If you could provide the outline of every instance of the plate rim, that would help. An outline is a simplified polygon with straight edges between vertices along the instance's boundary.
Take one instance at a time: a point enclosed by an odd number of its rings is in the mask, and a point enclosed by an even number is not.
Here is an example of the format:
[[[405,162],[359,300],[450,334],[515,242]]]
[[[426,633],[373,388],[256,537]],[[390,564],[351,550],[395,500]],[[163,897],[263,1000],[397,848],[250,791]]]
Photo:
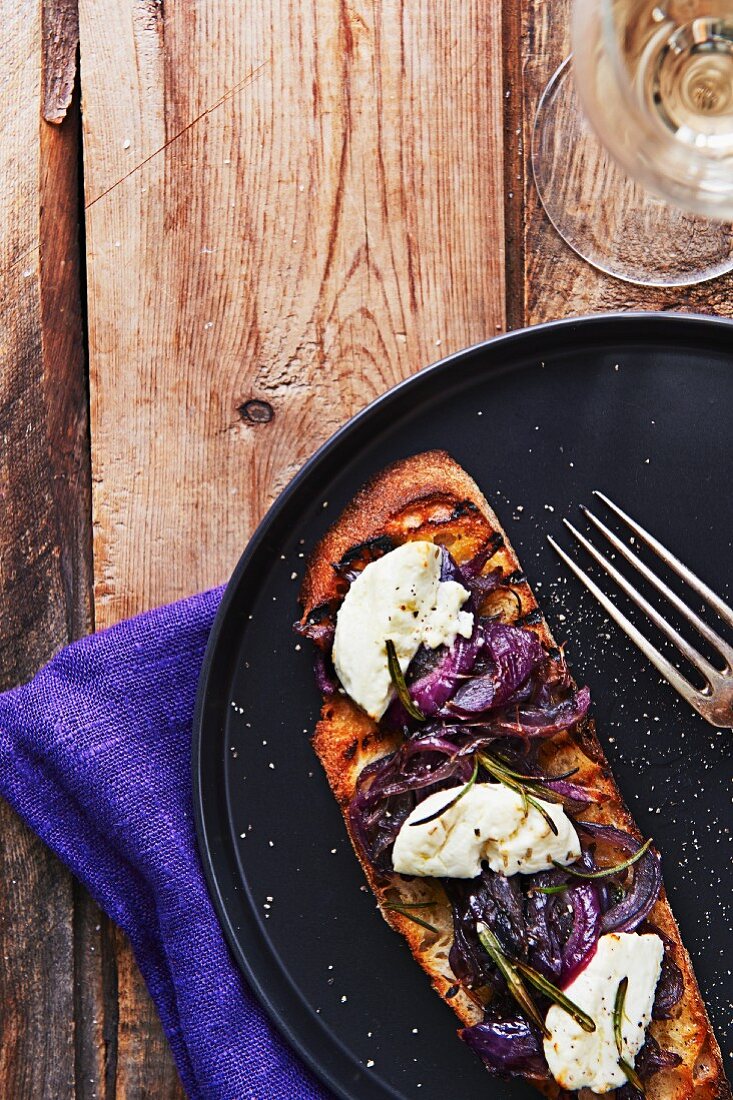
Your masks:
[[[635,310],[603,312],[557,319],[505,332],[465,347],[425,366],[380,394],[352,416],[318,447],[273,501],[253,531],[227,583],[210,631],[198,680],[191,736],[191,774],[194,822],[197,846],[208,891],[227,944],[237,966],[271,1022],[284,1040],[320,1081],[342,1100],[361,1100],[361,1094],[343,1086],[301,1040],[276,1007],[267,988],[249,962],[235,934],[219,883],[206,820],[202,778],[205,710],[220,636],[239,587],[253,557],[267,532],[311,473],[360,422],[371,417],[383,403],[393,400],[396,394],[423,382],[426,376],[436,374],[484,350],[524,343],[529,338],[555,334],[564,330],[635,326],[641,323],[664,328],[678,326],[710,332],[729,330],[733,337],[733,318],[678,311],[652,311]],[[353,1067],[363,1068],[347,1048],[323,1026],[323,1033]],[[380,1082],[383,1096],[396,1095],[386,1083]],[[289,977],[283,973],[282,979],[289,984]]]

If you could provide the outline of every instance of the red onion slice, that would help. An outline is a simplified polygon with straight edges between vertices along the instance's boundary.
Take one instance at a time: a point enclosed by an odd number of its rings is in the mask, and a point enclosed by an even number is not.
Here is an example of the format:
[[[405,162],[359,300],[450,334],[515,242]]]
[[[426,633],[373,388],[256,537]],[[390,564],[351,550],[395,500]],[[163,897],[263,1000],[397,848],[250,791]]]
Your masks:
[[[460,1031],[459,1035],[474,1052],[479,1055],[492,1075],[504,1079],[519,1077],[526,1079],[545,1079],[549,1074],[540,1039],[527,1021],[520,1015],[492,1014],[480,1023]]]
[[[601,923],[601,932],[632,932],[646,919],[658,898],[662,883],[660,860],[656,852],[650,848],[633,866],[633,880],[631,888],[625,895],[622,900],[605,911]],[[586,834],[605,841],[631,855],[640,849],[641,843],[627,833],[612,826],[582,821],[575,824]]]
[[[492,622],[486,623],[482,622],[480,627],[482,659],[488,658],[491,664],[484,675],[475,677],[460,687],[445,708],[448,715],[470,718],[501,706],[506,703],[521,685],[527,681],[534,669],[545,660],[546,654],[537,636],[529,630]]]
[[[568,890],[564,896],[573,909],[573,926],[569,937],[562,950],[561,973],[561,982],[563,989],[584,969],[595,953],[599,939],[602,919],[600,901],[598,891],[593,884],[585,883]]]

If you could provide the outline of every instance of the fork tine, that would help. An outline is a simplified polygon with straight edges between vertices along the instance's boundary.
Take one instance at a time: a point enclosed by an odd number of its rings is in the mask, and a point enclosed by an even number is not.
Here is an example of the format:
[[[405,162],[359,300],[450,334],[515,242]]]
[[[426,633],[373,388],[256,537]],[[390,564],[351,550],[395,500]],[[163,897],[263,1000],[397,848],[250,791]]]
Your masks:
[[[733,666],[733,648],[712,628],[684,603],[682,599],[672,590],[631,550],[598,518],[587,507],[580,507],[583,513],[595,526],[621,555],[654,587],[675,607],[677,611],[691,623],[703,638],[718,650],[728,664]]]
[[[563,522],[579,543],[608,574],[628,597],[639,607],[654,624],[678,649],[687,660],[711,683],[721,673],[691,645],[626,579],[566,518]]]
[[[733,626],[733,611],[711,588],[669,551],[652,535],[637,523],[625,512],[600,491],[594,489],[593,493],[622,520],[641,541],[656,553],[659,558],[691,587],[693,591],[709,604],[720,618],[730,626]]]
[[[606,612],[637,646],[683,698],[694,707],[697,707],[701,694],[658,650],[611,601],[592,579],[567,554],[551,536],[547,536],[547,540],[563,561],[599,602]]]

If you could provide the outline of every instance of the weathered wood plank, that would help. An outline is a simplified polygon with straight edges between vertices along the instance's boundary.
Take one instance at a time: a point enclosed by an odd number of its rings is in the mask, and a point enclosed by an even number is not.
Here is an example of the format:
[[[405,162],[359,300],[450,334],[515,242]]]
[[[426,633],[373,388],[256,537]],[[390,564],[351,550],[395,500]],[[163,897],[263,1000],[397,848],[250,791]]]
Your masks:
[[[569,51],[569,0],[549,5],[541,0],[523,0],[521,50],[516,56],[514,80],[523,101],[524,191],[524,267],[525,323],[529,324],[564,316],[614,310],[639,309],[681,310],[730,316],[733,299],[733,274],[689,288],[648,288],[635,286],[603,275],[578,257],[560,238],[545,215],[536,192],[528,160],[535,109],[547,81]]]
[[[41,1096],[71,1096],[74,1088],[74,1056],[72,998],[71,878],[63,868],[18,820],[5,803],[0,803],[0,828],[3,838],[0,861],[3,889],[0,895],[0,927],[2,931],[2,952],[0,956],[0,996],[3,1010],[0,1020],[0,1094],[20,1100],[33,1100]]]
[[[224,579],[266,505],[316,446],[355,409],[411,371],[442,354],[495,332],[504,322],[499,7],[470,0],[424,5],[313,0],[294,11],[281,0],[256,0],[243,18],[239,4],[206,2],[196,6],[118,5],[82,0],[81,21],[87,207],[97,616],[99,624]],[[274,415],[265,423],[249,418],[248,400],[266,402]]]
[[[502,0],[503,91],[504,103],[503,155],[504,169],[505,244],[506,329],[520,328],[525,322],[525,287],[524,254],[525,220],[525,192],[524,185],[526,165],[523,130],[525,109],[522,47],[523,5],[527,0]]]
[[[87,413],[86,367],[80,294],[80,188],[79,171],[81,127],[78,101],[66,105],[63,126],[41,122],[41,146],[44,165],[39,256],[41,280],[41,313],[47,438],[52,465],[49,487],[53,495],[60,582],[66,616],[65,629],[55,648],[92,630],[91,478]],[[108,1016],[114,1007],[105,996],[104,968],[115,960],[103,931],[110,923],[78,883],[72,881],[72,963],[70,973],[64,975],[64,987],[71,985],[74,1045],[75,1095],[78,1100],[102,1100],[106,1068],[104,1035]],[[44,0],[45,15],[44,44],[48,46],[50,1]],[[68,30],[68,8],[66,4],[59,36]],[[68,71],[69,42],[66,43],[67,69],[60,59],[60,71]]]
[[[110,921],[99,909],[80,884],[73,882],[74,915],[74,965],[73,1010],[75,1034],[75,1100],[115,1100],[117,1007],[116,998],[116,961]]]
[[[80,320],[76,189],[77,133],[72,119],[55,128],[42,121],[42,4],[38,0],[24,5],[4,4],[0,54],[7,102],[13,105],[0,119],[0,225],[0,269],[2,273],[0,365],[0,481],[3,505],[0,532],[0,686],[6,687],[26,679],[61,645],[90,627],[91,564],[89,471],[84,373]],[[71,877],[4,804],[0,806],[0,927],[2,934],[0,965],[0,1095],[26,1100],[44,1096],[71,1096],[75,1088],[72,899]]]
[[[115,1073],[115,1091],[109,1095],[116,1100],[183,1100],[184,1093],[154,1006],[135,962],[127,940],[116,927],[112,930],[117,965],[117,1057]]]
[[[78,43],[78,0],[43,0],[42,17],[43,52],[42,61],[43,94],[42,115],[45,121],[58,124],[66,117],[71,102],[75,84]]]

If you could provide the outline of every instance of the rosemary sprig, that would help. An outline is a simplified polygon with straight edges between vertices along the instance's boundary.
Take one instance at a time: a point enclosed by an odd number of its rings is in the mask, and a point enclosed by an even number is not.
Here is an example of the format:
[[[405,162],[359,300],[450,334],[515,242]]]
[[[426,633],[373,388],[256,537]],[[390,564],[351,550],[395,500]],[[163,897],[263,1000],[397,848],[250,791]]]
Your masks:
[[[626,976],[620,980],[615,998],[613,1013],[613,1028],[616,1045],[619,1057],[623,1057],[623,1047],[622,1024],[625,1000],[628,984],[628,977]]]
[[[385,905],[386,909],[400,914],[413,923],[422,927],[431,932],[438,934],[439,930],[433,925],[410,911],[412,908],[423,907],[423,905],[406,905],[394,903]],[[423,903],[426,908],[432,903]]]
[[[531,806],[537,810],[541,815],[554,835],[557,836],[559,832],[557,825],[549,814],[539,802],[530,795],[527,795],[527,800]]]
[[[537,1025],[546,1039],[552,1036],[522,981],[522,976],[548,999],[568,1013],[586,1032],[594,1032],[596,1028],[595,1022],[560,990],[532,967],[520,961],[507,956],[493,932],[486,925],[479,925],[477,930],[480,942],[505,978],[510,992],[522,1009]]]
[[[548,1029],[543,1018],[525,987],[514,962],[505,955],[496,937],[486,925],[479,925],[477,929],[480,942],[505,979],[510,993],[522,1010],[537,1026],[545,1038],[550,1038],[551,1034]]]
[[[643,1083],[636,1071],[625,1059],[619,1058],[618,1063],[624,1074],[631,1085],[643,1096],[645,1095]]]
[[[405,909],[428,908],[433,908],[440,903],[436,901],[428,901],[411,903],[399,901],[401,902],[387,903],[387,908],[389,908],[397,906]]]
[[[544,784],[568,779],[578,773],[580,767],[575,767],[565,772],[555,776],[539,776],[526,774],[517,772],[511,769],[507,761],[503,756],[499,755],[492,757],[502,769],[510,776],[515,779],[528,781],[535,785],[543,786]]]
[[[623,1031],[624,1005],[626,1001],[626,991],[628,987],[628,978],[622,978],[616,991],[616,997],[613,1003],[613,1036],[616,1042],[616,1050],[619,1054],[619,1064],[628,1083],[644,1096],[644,1085],[633,1066],[626,1062],[624,1055],[624,1040]]]
[[[626,976],[621,979],[616,993],[613,1012],[613,1026],[614,1036],[619,1057],[618,1063],[630,1084],[644,1096],[644,1086],[634,1067],[623,1058],[623,1041],[622,1024],[624,1013],[625,1000],[628,987],[628,977]]]
[[[494,758],[485,753],[478,753],[478,758],[486,770],[496,779],[517,793],[522,797],[526,813],[530,805],[538,811],[543,818],[554,835],[559,835],[557,826],[549,814],[530,792],[527,785],[516,778],[514,773],[507,769]]]
[[[514,964],[525,978],[539,991],[574,1019],[584,1031],[591,1033],[596,1030],[596,1025],[592,1018],[572,1001],[559,989],[539,972],[532,967],[515,959]]]
[[[393,686],[404,709],[410,716],[419,721],[425,721],[425,716],[411,698],[397,655],[393,639],[387,639],[385,643],[387,655],[389,675]]]
[[[559,894],[565,892],[570,888],[570,884],[558,884],[560,885],[542,886],[533,885],[530,889],[534,892],[537,892],[549,895]]]
[[[411,827],[431,822],[439,818],[448,810],[454,806],[467,794],[474,784],[476,780],[478,772],[478,760],[475,760],[472,774],[470,778],[467,782],[450,801],[433,813],[428,816],[409,823]]]
[[[622,872],[632,865],[642,857],[649,848],[652,842],[652,838],[649,838],[632,856],[617,865],[591,872],[578,870],[572,866],[566,866],[553,860],[553,865],[577,877],[584,879],[598,879]]]

